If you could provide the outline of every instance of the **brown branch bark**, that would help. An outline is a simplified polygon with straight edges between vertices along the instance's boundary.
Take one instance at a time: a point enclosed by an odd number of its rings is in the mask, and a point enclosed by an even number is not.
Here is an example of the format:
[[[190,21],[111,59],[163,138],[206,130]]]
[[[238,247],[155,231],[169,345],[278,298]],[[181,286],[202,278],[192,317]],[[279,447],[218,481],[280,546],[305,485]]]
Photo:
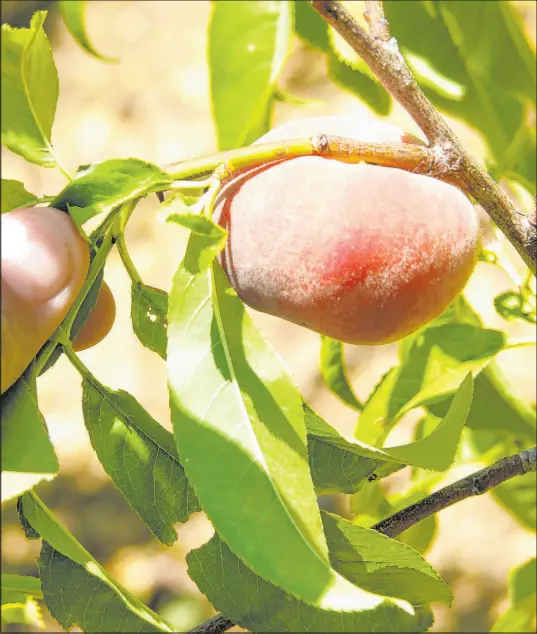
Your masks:
[[[443,488],[412,505],[375,524],[372,529],[390,537],[395,537],[409,528],[437,512],[465,499],[482,494],[510,479],[536,470],[537,464],[537,447],[532,448],[502,459],[491,465],[481,470]],[[232,627],[233,623],[219,614],[189,631],[207,634],[219,634]]]
[[[523,475],[532,471],[536,471],[536,447],[502,459],[490,466],[483,469],[437,491],[418,502],[396,513],[376,524],[371,528],[390,537],[394,537],[426,518],[460,501],[474,496],[483,494],[502,483],[516,476]]]
[[[385,17],[382,2],[374,0],[365,0],[365,7],[364,16],[369,26],[370,32],[373,38],[382,41],[387,41],[390,39],[389,26],[388,22]]]
[[[379,0],[369,0],[368,14],[373,27],[371,34],[362,28],[337,0],[310,0],[312,5],[326,22],[331,25],[362,58],[368,65],[388,92],[403,106],[425,134],[430,144],[449,167],[458,184],[482,206],[515,248],[535,276],[536,272],[536,249],[529,218],[515,207],[499,186],[476,160],[465,150],[460,141],[436,109],[421,90],[398,48],[397,41],[393,38],[387,40],[383,39],[389,28],[384,18],[381,26],[380,17],[382,10]],[[384,35],[379,36],[380,26]]]

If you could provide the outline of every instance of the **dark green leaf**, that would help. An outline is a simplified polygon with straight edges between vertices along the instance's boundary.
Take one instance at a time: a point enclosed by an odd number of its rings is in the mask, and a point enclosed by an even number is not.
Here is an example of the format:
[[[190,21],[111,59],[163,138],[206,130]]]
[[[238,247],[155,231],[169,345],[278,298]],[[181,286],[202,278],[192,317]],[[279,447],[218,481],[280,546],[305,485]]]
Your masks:
[[[220,0],[214,3],[209,28],[209,64],[213,113],[216,126],[219,149],[227,149],[247,145],[267,131],[267,107],[287,56],[292,28],[292,6],[289,0],[245,2]]]
[[[139,283],[133,283],[131,291],[131,318],[134,332],[142,344],[166,359],[168,295],[162,290]]]
[[[59,0],[58,4],[64,23],[75,40],[87,53],[103,61],[117,61],[116,59],[104,56],[98,53],[91,43],[86,32],[85,21],[85,13],[87,2],[84,0]]]
[[[352,444],[346,446],[345,439],[341,436],[314,412],[309,406],[305,405],[305,417],[308,436],[308,452],[310,468],[315,489],[318,494],[337,493],[353,493],[359,489],[364,480],[375,474],[383,478],[404,465],[366,457],[356,453],[355,448]]]
[[[44,31],[43,26],[47,13],[43,11],[34,13],[31,21],[30,28],[20,29],[13,28],[6,24],[2,24],[2,144],[12,151],[33,163],[47,167],[56,167],[56,161],[51,144],[51,132],[54,119],[58,94],[58,76],[49,42]]]
[[[172,419],[180,459],[204,510],[217,530],[243,560],[264,578],[310,603],[327,609],[344,610],[354,602],[364,600],[364,593],[339,575],[329,566],[327,548],[308,464],[306,433],[301,397],[280,360],[257,330],[217,262],[207,268],[206,251],[216,240],[192,234],[184,259],[175,276],[169,301],[168,370]]]
[[[373,444],[382,444],[395,422],[412,409],[422,405],[428,405],[443,400],[457,389],[468,372],[476,374],[505,346],[505,333],[498,331],[484,329],[466,324],[448,324],[422,330],[416,337],[401,364],[393,368],[383,379],[369,398],[359,419],[356,434],[361,440]]]
[[[294,0],[295,16],[295,34],[305,41],[311,46],[326,53],[330,51],[330,46],[329,28],[327,24],[313,8],[309,2],[305,2],[301,0]]]
[[[52,615],[64,629],[68,630],[78,624],[84,632],[171,632],[175,630],[139,601],[109,575],[99,564],[54,517],[50,510],[32,493],[23,495],[22,506],[24,515],[30,524],[41,536],[43,540],[38,566],[42,589],[47,607]]]
[[[94,449],[105,470],[131,506],[157,538],[167,545],[172,545],[177,536],[173,525],[178,522],[185,522],[191,513],[200,510],[194,494],[190,487],[178,458],[173,436],[151,417],[131,395],[123,391],[113,391],[100,384],[94,377],[87,375],[83,381],[83,410],[85,423]]]
[[[351,407],[359,411],[362,409],[362,405],[356,396],[348,379],[345,365],[343,343],[323,336],[321,338],[321,355],[320,368],[321,374],[328,389],[345,403]]]
[[[401,610],[395,601],[387,598],[375,605],[371,600],[372,596],[380,600],[380,596],[364,593],[363,601],[357,603],[346,612],[338,612],[309,605],[286,593],[254,573],[215,535],[209,542],[187,554],[188,573],[213,605],[234,622],[251,631],[308,632],[420,632],[426,630],[431,623],[430,617],[418,610],[415,617]],[[421,574],[415,567],[419,566],[428,572],[419,580],[423,588],[430,584],[424,595],[445,597],[449,592],[431,568],[413,552],[399,543],[392,542],[402,562],[407,555],[413,563],[388,571],[384,554],[373,545],[367,547],[364,557],[359,551],[363,529],[344,520],[323,514],[323,521],[328,527],[327,535],[331,560],[349,575],[372,587],[396,589],[409,596],[414,592],[402,580],[412,578],[415,583]],[[373,538],[377,545],[382,536],[376,534]],[[386,575],[378,574],[382,569]]]
[[[28,372],[1,396],[1,425],[2,501],[12,498],[33,487],[41,481],[53,479],[60,468],[42,416],[38,408],[35,378]]]
[[[34,195],[28,192],[24,187],[23,183],[15,180],[3,179],[1,181],[1,212],[2,214],[21,207],[27,207],[32,206],[37,202],[38,198]]]
[[[69,212],[76,224],[80,226],[95,215],[104,212],[109,212],[120,205],[135,198],[144,196],[165,186],[172,182],[171,177],[156,166],[142,160],[132,159],[112,159],[96,164],[80,167],[74,178],[50,204],[50,206]]]

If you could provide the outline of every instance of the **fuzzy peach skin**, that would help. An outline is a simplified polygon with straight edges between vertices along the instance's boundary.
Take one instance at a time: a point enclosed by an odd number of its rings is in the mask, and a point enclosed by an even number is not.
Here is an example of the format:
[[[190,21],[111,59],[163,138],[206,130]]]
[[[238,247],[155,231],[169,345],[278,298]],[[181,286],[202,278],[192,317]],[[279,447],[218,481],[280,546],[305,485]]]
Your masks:
[[[89,265],[89,247],[67,214],[54,208],[40,208],[22,208],[2,214],[1,219],[2,251],[1,259],[1,393],[5,391],[17,380],[40,349],[60,324],[83,286]],[[74,350],[80,350],[95,344],[107,334],[114,322],[115,306],[109,287],[103,282],[96,306],[89,316],[73,344]]]
[[[239,176],[225,187],[216,203],[215,218],[229,233],[227,245],[221,256],[221,262],[231,284],[244,301],[253,308],[307,327],[332,338],[353,344],[376,345],[396,341],[415,331],[442,313],[463,289],[477,261],[478,221],[471,203],[457,188],[439,180],[393,168],[363,164],[350,164],[320,157],[301,157],[260,167]],[[373,142],[390,141],[421,142],[391,125],[373,120],[338,117],[323,117],[294,122],[273,130],[256,142],[269,141],[324,133]]]

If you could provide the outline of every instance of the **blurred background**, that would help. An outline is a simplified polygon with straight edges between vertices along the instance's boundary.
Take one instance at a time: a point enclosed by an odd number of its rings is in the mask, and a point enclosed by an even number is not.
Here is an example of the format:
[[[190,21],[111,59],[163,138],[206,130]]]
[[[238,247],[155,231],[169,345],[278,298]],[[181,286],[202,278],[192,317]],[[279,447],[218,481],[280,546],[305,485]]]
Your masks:
[[[118,63],[104,63],[89,56],[72,39],[62,22],[55,2],[2,1],[2,22],[27,27],[34,9],[50,10],[45,26],[51,41],[60,81],[60,94],[52,140],[63,163],[73,173],[79,165],[120,157],[138,157],[160,165],[217,151],[210,106],[206,43],[210,5],[209,1],[104,1],[87,3],[88,36],[99,52],[119,59]],[[60,461],[60,474],[52,483],[39,485],[38,493],[77,538],[126,588],[183,631],[215,613],[186,573],[185,553],[209,539],[213,528],[202,513],[194,514],[186,524],[177,526],[179,538],[171,549],[157,542],[114,487],[94,455],[82,418],[80,377],[63,357],[39,382],[39,401]],[[486,632],[497,615],[504,609],[507,571],[536,553],[534,537],[486,495],[453,506],[439,514],[439,530],[427,557],[455,591],[454,609],[437,608],[434,631]],[[165,369],[162,359],[139,344],[130,323],[130,282],[117,253],[111,252],[104,275],[117,301],[117,320],[111,332],[102,343],[80,356],[103,384],[132,393],[154,418],[170,429]],[[307,101],[304,105],[276,104],[274,126],[298,118],[327,115],[375,116],[352,95],[341,90],[327,78],[323,56],[296,40],[279,87]],[[352,433],[356,416],[324,388],[318,370],[320,343],[316,334],[266,315],[251,313],[255,321],[285,359],[306,399],[339,430]],[[157,221],[158,202],[154,195],[139,205],[127,228],[127,242],[133,259],[145,283],[168,291],[186,243],[187,232]],[[487,327],[505,329],[516,338],[534,334],[531,325],[508,324],[495,313],[492,297],[513,287],[509,279],[494,267],[480,263],[468,286],[467,297],[482,316]],[[27,542],[18,524],[14,502],[2,507],[2,572],[35,575],[40,542]],[[346,346],[346,357],[355,392],[364,399],[385,372],[397,362],[396,345],[377,347]],[[28,190],[38,195],[53,195],[66,184],[60,172],[31,165],[2,149],[2,177],[23,180]],[[535,404],[535,347],[501,353],[498,361],[520,395]],[[483,160],[485,147],[478,135],[456,121],[451,122],[469,150]],[[535,43],[536,2],[514,2]],[[389,120],[412,133],[420,133],[406,113],[396,105]],[[411,427],[402,423],[390,439],[390,444],[408,441]],[[45,614],[47,631],[61,631],[56,623]],[[24,631],[13,625],[8,631]]]

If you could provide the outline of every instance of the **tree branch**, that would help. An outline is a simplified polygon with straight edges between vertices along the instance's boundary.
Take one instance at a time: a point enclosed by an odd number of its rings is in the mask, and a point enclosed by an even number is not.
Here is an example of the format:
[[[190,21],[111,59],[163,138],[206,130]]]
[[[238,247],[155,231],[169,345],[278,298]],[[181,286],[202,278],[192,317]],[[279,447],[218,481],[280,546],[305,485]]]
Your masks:
[[[430,516],[458,502],[471,497],[483,494],[502,483],[514,477],[537,471],[537,448],[534,447],[516,454],[506,457],[483,469],[445,487],[410,506],[375,524],[371,529],[390,537],[395,537],[409,528]],[[232,622],[218,614],[190,631],[205,634],[220,634],[233,626]]]
[[[492,465],[485,468],[445,487],[414,504],[396,513],[376,524],[371,528],[390,537],[394,537],[421,521],[445,508],[470,497],[483,494],[502,483],[516,476],[523,475],[532,471],[536,471],[536,447],[529,449],[502,459]]]
[[[220,614],[217,614],[189,631],[189,633],[210,634],[220,634],[226,631],[235,625],[233,622],[227,619]]]
[[[371,34],[365,31],[337,0],[310,0],[311,4],[326,22],[334,28],[368,65],[385,88],[406,110],[423,131],[432,147],[442,154],[458,184],[482,206],[513,245],[534,275],[536,274],[536,250],[530,219],[516,208],[500,187],[465,149],[458,138],[422,91],[400,52],[395,38],[385,40],[384,36],[390,31],[379,0],[369,0],[367,11],[371,26]]]
[[[382,4],[382,0],[365,0],[365,7],[364,16],[369,26],[370,33],[374,39],[380,40],[385,42],[390,39],[389,26],[388,22],[385,17]]]

